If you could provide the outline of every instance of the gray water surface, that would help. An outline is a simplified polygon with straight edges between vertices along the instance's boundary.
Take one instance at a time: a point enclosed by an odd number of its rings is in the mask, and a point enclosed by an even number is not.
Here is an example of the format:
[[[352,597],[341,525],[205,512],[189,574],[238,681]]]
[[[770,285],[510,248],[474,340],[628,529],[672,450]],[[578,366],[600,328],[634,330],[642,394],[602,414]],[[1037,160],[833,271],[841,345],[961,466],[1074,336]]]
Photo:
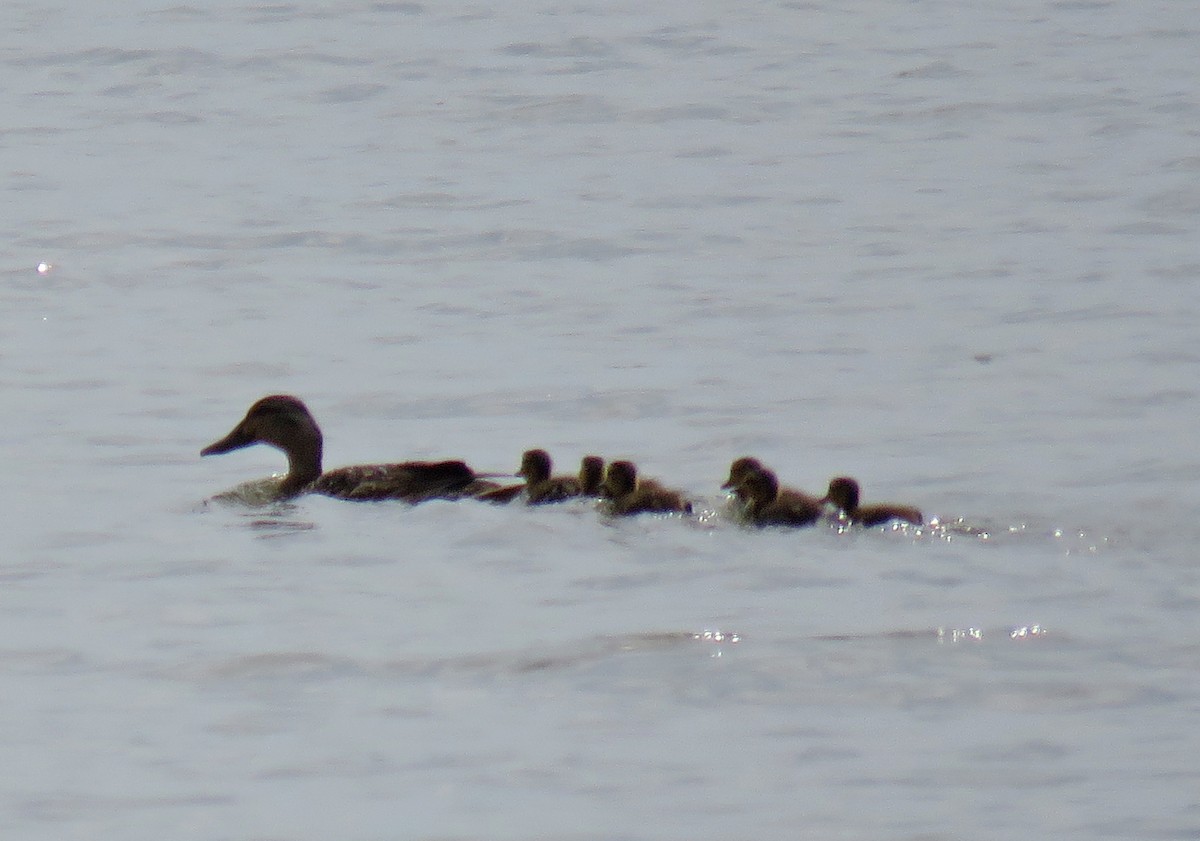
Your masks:
[[[92,4],[77,1],[2,8],[0,326],[4,526],[0,538],[0,832],[5,838],[242,839],[1182,839],[1200,836],[1197,457],[1200,171],[1200,32],[1187,2],[554,3]],[[258,510],[205,503],[216,492],[285,467],[268,447],[199,459],[259,396],[297,393],[324,426],[326,465],[460,456],[482,471],[514,471],[524,448],[545,446],[565,469],[587,452],[625,459],[695,496],[701,516],[608,521],[583,503],[536,510],[465,503],[351,504],[313,496]],[[789,483],[818,492],[833,474],[857,475],[870,499],[918,503],[935,527],[749,532],[729,522],[719,486],[735,456],[760,456]]]

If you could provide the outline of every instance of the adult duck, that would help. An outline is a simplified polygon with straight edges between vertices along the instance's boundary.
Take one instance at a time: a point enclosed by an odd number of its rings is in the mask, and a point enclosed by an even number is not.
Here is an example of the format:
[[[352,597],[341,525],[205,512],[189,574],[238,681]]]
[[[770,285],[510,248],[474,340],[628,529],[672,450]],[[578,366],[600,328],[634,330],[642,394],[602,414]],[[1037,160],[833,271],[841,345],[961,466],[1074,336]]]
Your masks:
[[[601,489],[602,496],[609,501],[609,512],[619,515],[629,515],[647,512],[668,513],[692,513],[692,505],[681,492],[665,487],[652,479],[639,479],[636,466],[630,461],[619,460],[610,463],[607,467]]]
[[[412,462],[350,466],[322,472],[323,435],[303,401],[291,395],[270,395],[252,405],[243,419],[226,436],[202,449],[201,456],[226,453],[259,443],[267,444],[284,452],[288,459],[288,473],[281,478],[240,486],[229,495],[251,502],[267,502],[292,498],[305,493],[314,493],[347,500],[379,500],[392,499],[414,502],[436,498],[458,499],[495,485],[479,478],[463,461]]]
[[[834,505],[842,516],[852,523],[868,526],[876,526],[894,519],[916,525],[922,525],[924,521],[921,510],[911,506],[883,503],[885,504],[860,505],[860,487],[855,479],[848,477],[835,477],[830,481],[827,493],[823,500]]]

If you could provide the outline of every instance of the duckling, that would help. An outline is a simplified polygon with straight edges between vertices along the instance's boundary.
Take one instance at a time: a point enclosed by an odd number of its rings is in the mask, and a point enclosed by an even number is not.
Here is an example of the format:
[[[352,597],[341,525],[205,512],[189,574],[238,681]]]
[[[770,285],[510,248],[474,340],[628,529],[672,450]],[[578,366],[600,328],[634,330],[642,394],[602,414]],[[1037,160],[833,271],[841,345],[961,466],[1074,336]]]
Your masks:
[[[478,496],[479,500],[497,503],[506,503],[512,501],[524,491],[527,503],[533,505],[563,501],[581,495],[581,478],[574,476],[552,476],[552,462],[548,453],[542,449],[531,449],[524,452],[517,475],[526,479],[524,484],[496,488],[486,491]]]
[[[532,449],[524,452],[518,474],[526,479],[529,504],[541,504],[561,501],[579,496],[581,492],[581,484],[578,476],[552,476],[552,462],[548,453],[542,449]]]
[[[626,515],[647,512],[678,513],[692,513],[692,505],[680,492],[663,486],[655,480],[638,479],[636,466],[631,461],[614,461],[608,465],[601,488],[602,496],[609,500],[609,509],[613,514]]]
[[[580,486],[580,496],[596,497],[600,496],[601,488],[605,466],[604,461],[600,456],[589,455],[582,458],[578,478]]]
[[[811,525],[819,519],[823,509],[822,502],[798,492],[785,495],[779,485],[777,475],[771,470],[763,468],[745,474],[740,487],[746,498],[744,517],[747,522],[760,526],[777,525],[798,527]]]
[[[846,519],[853,523],[869,526],[879,525],[893,519],[899,520],[915,525],[922,525],[924,521],[921,511],[913,506],[889,504],[876,504],[865,506],[859,505],[860,489],[857,481],[849,477],[836,477],[830,481],[827,493],[822,501],[832,503]]]
[[[728,478],[721,488],[731,491],[741,509],[741,514],[745,514],[749,496],[745,483],[749,477],[768,470],[758,459],[751,457],[742,457],[732,462]],[[789,508],[798,511],[812,509],[820,513],[824,500],[795,488],[780,486],[778,490],[778,498]]]
[[[347,500],[397,499],[412,502],[435,498],[457,499],[489,484],[461,461],[415,462],[350,466],[322,472],[323,435],[314,418],[301,400],[291,395],[271,395],[258,400],[230,433],[201,450],[201,456],[227,453],[258,443],[265,443],[283,451],[288,457],[288,473],[268,488],[255,492],[255,502],[267,502],[292,498],[305,493],[314,493]]]

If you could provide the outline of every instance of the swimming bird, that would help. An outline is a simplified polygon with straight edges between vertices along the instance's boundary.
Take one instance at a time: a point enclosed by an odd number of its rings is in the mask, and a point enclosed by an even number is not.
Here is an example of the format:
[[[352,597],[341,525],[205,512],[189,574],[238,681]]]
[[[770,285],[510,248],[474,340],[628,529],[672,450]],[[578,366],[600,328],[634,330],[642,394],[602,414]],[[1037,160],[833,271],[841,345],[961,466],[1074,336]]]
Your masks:
[[[731,463],[729,476],[722,488],[731,491],[736,501],[741,507],[741,513],[745,516],[747,504],[750,500],[750,494],[746,486],[747,480],[763,472],[770,472],[759,459],[751,457],[741,457]],[[787,486],[778,486],[778,480],[776,475],[777,495],[782,504],[791,510],[799,512],[811,509],[819,516],[824,502],[821,498]],[[761,483],[756,492],[763,494]]]
[[[667,488],[654,480],[638,478],[636,466],[631,461],[614,461],[608,465],[601,488],[602,496],[609,500],[609,510],[614,514],[625,515],[647,512],[674,513],[692,513],[692,504],[678,491]]]
[[[526,479],[527,487],[527,499],[530,505],[556,502],[579,496],[581,492],[581,484],[578,476],[552,476],[552,460],[544,449],[530,449],[523,454],[520,469],[518,474]]]
[[[580,496],[596,497],[600,495],[605,465],[604,461],[601,457],[592,455],[582,457],[579,474]]]
[[[879,525],[893,519],[899,520],[915,525],[922,525],[924,521],[921,511],[911,506],[888,504],[876,504],[865,506],[859,505],[860,489],[857,481],[849,477],[836,477],[830,481],[827,493],[823,500],[836,506],[840,513],[851,522],[868,526]]]
[[[552,476],[552,461],[547,451],[540,449],[530,449],[523,454],[517,475],[526,479],[524,484],[497,488],[480,494],[478,498],[484,501],[503,503],[509,502],[524,492],[527,503],[532,505],[557,502],[580,496],[581,492],[581,479],[575,476]]]
[[[303,401],[291,395],[271,395],[258,400],[228,435],[204,448],[201,456],[226,453],[258,443],[271,445],[287,454],[289,466],[286,476],[264,488],[253,490],[254,501],[264,502],[291,498],[306,493],[314,493],[347,500],[371,500],[394,499],[415,502],[435,498],[461,498],[495,485],[479,478],[463,461],[414,462],[350,466],[322,472],[323,435]],[[234,496],[251,497],[235,491]]]
[[[755,525],[808,526],[816,522],[822,514],[823,502],[799,492],[785,494],[779,485],[777,475],[771,469],[761,468],[744,474],[739,487],[747,500],[743,515],[746,521]]]

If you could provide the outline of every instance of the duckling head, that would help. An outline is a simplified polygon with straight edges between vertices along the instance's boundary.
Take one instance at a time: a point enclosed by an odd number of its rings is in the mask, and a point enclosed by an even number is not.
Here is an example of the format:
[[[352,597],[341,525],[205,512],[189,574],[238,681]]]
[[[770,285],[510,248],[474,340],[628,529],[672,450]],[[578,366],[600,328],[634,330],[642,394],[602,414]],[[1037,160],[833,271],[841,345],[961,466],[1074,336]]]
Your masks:
[[[767,504],[774,501],[779,496],[779,485],[777,475],[769,469],[763,468],[747,474],[743,479],[739,487],[749,501],[759,505]]]
[[[605,478],[601,487],[602,495],[608,498],[614,499],[635,491],[637,484],[637,474],[636,467],[632,462],[619,460],[609,464],[605,473]]]
[[[836,477],[830,480],[827,492],[822,502],[832,503],[842,512],[848,514],[857,510],[859,504],[860,488],[856,480],[849,477]]]
[[[521,464],[517,475],[525,478],[529,484],[545,480],[551,477],[552,463],[549,454],[544,449],[530,449],[523,454]]]
[[[720,487],[727,490],[736,490],[741,486],[746,477],[764,469],[763,465],[758,459],[751,457],[741,457],[732,462],[727,481]]]

